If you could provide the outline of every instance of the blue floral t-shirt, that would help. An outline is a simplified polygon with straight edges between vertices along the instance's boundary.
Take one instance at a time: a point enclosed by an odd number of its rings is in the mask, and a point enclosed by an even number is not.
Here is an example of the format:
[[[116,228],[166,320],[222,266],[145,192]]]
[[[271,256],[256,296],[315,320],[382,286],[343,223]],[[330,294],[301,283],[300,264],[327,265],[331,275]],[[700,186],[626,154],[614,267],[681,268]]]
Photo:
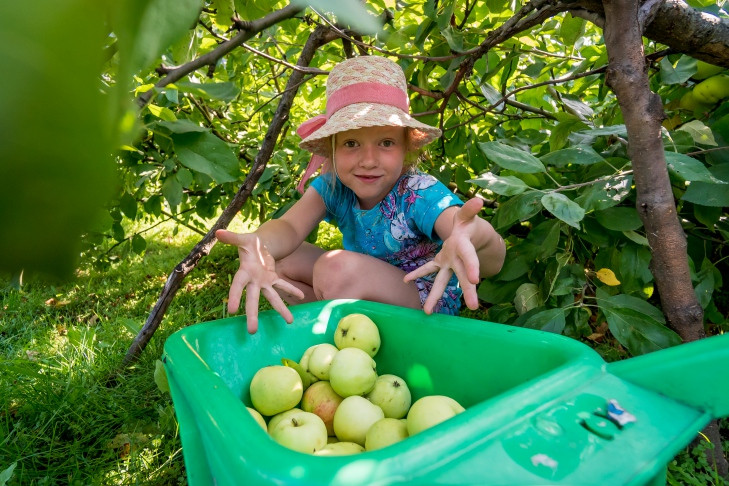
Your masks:
[[[338,226],[343,236],[344,249],[370,255],[396,266],[406,272],[411,272],[434,258],[442,246],[442,242],[434,230],[435,221],[443,210],[451,206],[460,206],[464,203],[435,177],[416,171],[403,174],[385,198],[370,210],[360,210],[355,194],[338,180],[332,182],[333,173],[323,174],[313,180],[311,185],[321,195],[327,210],[326,220]],[[457,314],[460,304],[461,291],[457,279],[453,274],[443,297],[436,306],[435,312]],[[422,304],[430,291],[435,273],[416,280]]]

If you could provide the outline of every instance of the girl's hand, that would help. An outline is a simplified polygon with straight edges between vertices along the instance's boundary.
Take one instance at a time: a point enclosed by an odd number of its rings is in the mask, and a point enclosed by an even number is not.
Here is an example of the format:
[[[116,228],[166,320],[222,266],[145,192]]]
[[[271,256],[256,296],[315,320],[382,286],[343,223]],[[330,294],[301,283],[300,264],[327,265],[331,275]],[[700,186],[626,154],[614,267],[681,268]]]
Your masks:
[[[224,230],[218,230],[215,235],[221,242],[237,246],[240,260],[240,267],[233,278],[229,292],[228,311],[232,314],[237,312],[239,308],[243,290],[246,289],[245,313],[247,317],[247,329],[250,334],[254,334],[258,328],[258,308],[261,293],[289,325],[293,320],[293,316],[274,287],[278,288],[285,292],[303,299],[304,295],[302,291],[293,285],[279,277],[275,270],[275,261],[268,250],[255,233],[239,234]]]
[[[464,300],[468,308],[473,310],[478,308],[478,299],[476,287],[480,280],[479,261],[476,248],[472,242],[472,237],[478,232],[477,216],[483,205],[483,201],[477,197],[468,201],[454,214],[453,227],[449,237],[445,239],[441,250],[432,261],[409,273],[405,277],[405,282],[437,272],[432,288],[424,304],[424,311],[428,314],[432,313],[435,305],[442,296],[454,271],[463,291]]]

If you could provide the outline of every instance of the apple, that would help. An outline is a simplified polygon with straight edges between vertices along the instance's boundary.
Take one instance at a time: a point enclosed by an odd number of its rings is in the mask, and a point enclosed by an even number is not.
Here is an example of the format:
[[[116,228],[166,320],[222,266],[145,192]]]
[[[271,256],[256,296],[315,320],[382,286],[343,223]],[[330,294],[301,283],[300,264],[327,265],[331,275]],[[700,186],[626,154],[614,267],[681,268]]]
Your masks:
[[[250,395],[253,407],[265,416],[272,416],[296,406],[301,400],[303,393],[303,384],[298,372],[292,368],[281,365],[264,366],[256,372],[250,384]]]
[[[367,430],[375,423],[384,418],[384,412],[378,406],[361,396],[354,395],[345,398],[340,404],[335,413],[333,422],[335,434],[340,441],[347,442],[354,442],[364,447]]]
[[[372,357],[364,351],[358,348],[343,348],[337,352],[332,360],[329,372],[329,382],[336,393],[345,398],[354,395],[363,395],[371,391],[375,385],[377,377],[376,364]]]
[[[729,75],[725,74],[717,74],[706,79],[697,84],[693,89],[693,96],[698,102],[703,103],[713,104],[726,97],[729,96]]]
[[[327,343],[320,343],[322,344],[315,345],[308,359],[308,368],[309,372],[321,380],[329,380],[329,372],[332,361],[338,350],[337,346]]]
[[[334,333],[334,342],[337,348],[342,349],[350,347],[358,348],[363,350],[373,358],[380,348],[381,340],[379,331],[376,325],[368,316],[358,313],[353,313],[341,318]]]
[[[377,377],[374,387],[365,397],[373,403],[379,406],[383,410],[385,417],[398,419],[405,417],[411,405],[411,393],[405,381],[401,378],[395,375],[389,374],[385,374]]]
[[[320,417],[312,413],[303,411],[299,411],[288,415],[277,422],[275,426],[269,433],[272,438],[278,443],[290,449],[305,453],[313,454],[327,445],[327,433],[325,424]]]
[[[366,433],[365,440],[365,449],[369,451],[379,449],[403,440],[409,436],[406,423],[399,419],[393,418],[383,418],[372,425]]]
[[[431,395],[420,398],[412,404],[407,416],[407,428],[410,436],[414,435],[424,430],[440,423],[464,411],[464,407],[460,405],[457,401],[449,397],[441,395]]]
[[[304,393],[301,402],[301,409],[308,412],[314,413],[320,417],[324,422],[327,428],[328,434],[330,436],[334,435],[333,423],[334,413],[341,402],[343,398],[335,392],[328,381],[318,381],[310,386]]]
[[[357,454],[365,451],[365,448],[358,444],[352,442],[338,441],[340,442],[330,443],[315,453],[315,455],[328,456],[336,456]]]
[[[265,420],[261,414],[254,408],[250,407],[246,407],[246,408],[250,414],[254,419],[263,429],[263,430],[267,431],[267,425]]]
[[[316,345],[312,345],[305,351],[300,360],[299,364],[309,378],[310,384],[315,382],[319,380],[316,376],[311,373],[309,369],[309,359],[312,352]]]
[[[289,410],[279,413],[269,419],[268,423],[267,430],[269,434],[276,426],[280,421],[303,410],[295,407]]]
[[[701,60],[697,60],[697,71],[692,77],[698,80],[702,80],[725,71],[725,67],[717,66]]]

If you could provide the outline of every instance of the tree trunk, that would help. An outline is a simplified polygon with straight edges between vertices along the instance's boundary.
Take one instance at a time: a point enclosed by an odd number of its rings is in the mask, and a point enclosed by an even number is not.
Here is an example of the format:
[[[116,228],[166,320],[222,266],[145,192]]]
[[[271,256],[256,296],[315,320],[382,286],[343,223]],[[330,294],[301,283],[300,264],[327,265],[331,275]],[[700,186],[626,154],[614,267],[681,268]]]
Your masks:
[[[286,88],[249,173],[239,190],[213,226],[203,238],[175,268],[169,276],[155,305],[143,327],[137,335],[129,348],[123,361],[123,366],[127,366],[136,360],[145,347],[160,324],[170,304],[180,287],[184,279],[197,265],[204,256],[208,255],[217,241],[215,234],[216,230],[226,228],[247,200],[264,170],[283,127],[288,118],[291,106],[305,75],[302,71],[294,70],[287,83]],[[338,37],[327,27],[318,27],[309,37],[296,64],[300,67],[307,67],[318,47]]]
[[[616,94],[622,111],[628,134],[628,153],[632,163],[637,196],[636,205],[645,229],[652,254],[651,266],[663,310],[670,324],[686,342],[704,338],[703,311],[694,292],[689,269],[686,238],[678,218],[667,169],[661,135],[661,125],[664,115],[661,98],[650,91],[643,50],[642,29],[646,19],[639,16],[640,4],[637,0],[604,0],[605,22],[604,35],[609,59],[606,81]],[[722,475],[727,475],[727,461],[723,455],[719,433],[709,438],[715,446],[715,464]]]

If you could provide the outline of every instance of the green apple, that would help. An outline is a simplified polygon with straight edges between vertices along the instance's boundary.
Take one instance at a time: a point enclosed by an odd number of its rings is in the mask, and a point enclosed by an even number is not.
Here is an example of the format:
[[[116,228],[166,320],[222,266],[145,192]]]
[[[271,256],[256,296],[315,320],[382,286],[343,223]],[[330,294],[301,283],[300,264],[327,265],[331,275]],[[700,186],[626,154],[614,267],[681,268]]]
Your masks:
[[[406,423],[399,419],[391,418],[383,418],[371,426],[366,433],[365,440],[365,449],[368,451],[380,449],[403,440],[409,436]]]
[[[309,378],[310,384],[315,382],[319,380],[316,376],[311,373],[308,367],[309,365],[309,359],[312,352],[316,345],[312,345],[305,351],[300,360],[299,364],[302,368]]]
[[[704,112],[708,111],[712,108],[713,104],[702,103],[697,100],[694,95],[692,90],[685,93],[681,98],[679,102],[679,107],[682,109],[694,112]]]
[[[301,400],[303,393],[303,384],[298,372],[292,368],[281,365],[274,365],[261,368],[255,374],[250,385],[250,396],[253,407],[265,416],[272,416],[296,406]]]
[[[354,442],[364,447],[367,430],[375,423],[384,418],[384,412],[379,407],[363,397],[354,395],[347,397],[341,402],[335,413],[333,424],[335,433],[338,439],[345,442]]]
[[[332,361],[338,350],[337,346],[327,343],[320,343],[322,344],[315,345],[308,359],[308,371],[321,380],[329,380],[329,371]]]
[[[337,348],[342,349],[350,347],[358,348],[363,350],[373,358],[380,348],[381,340],[379,331],[376,325],[368,316],[358,313],[353,313],[341,318],[334,333],[334,342]]]
[[[339,441],[340,442],[330,443],[323,448],[317,451],[314,455],[329,456],[337,456],[357,454],[365,451],[364,447],[356,443]]]
[[[336,393],[345,398],[354,395],[364,395],[373,389],[377,378],[376,364],[372,357],[362,350],[358,348],[343,348],[337,352],[332,361],[329,371],[329,380],[332,387]]]
[[[343,398],[335,392],[328,381],[318,381],[310,386],[304,393],[301,402],[301,409],[308,412],[314,413],[320,417],[324,422],[327,428],[328,434],[330,436],[334,435],[333,423],[334,413],[341,402]]]
[[[411,393],[404,379],[392,374],[385,374],[377,377],[374,387],[365,397],[373,403],[380,406],[387,418],[394,418],[398,419],[405,417],[411,405]]]
[[[285,419],[290,416],[294,415],[299,412],[304,411],[299,408],[292,408],[292,409],[285,411],[275,415],[269,419],[268,423],[267,430],[269,434],[276,426],[280,421]]]
[[[305,453],[313,454],[327,445],[327,433],[325,424],[320,417],[315,414],[303,411],[299,411],[288,415],[276,423],[275,427],[269,432],[270,436],[278,443],[290,449]]]
[[[413,403],[407,415],[407,427],[409,435],[411,436],[451,418],[465,410],[457,401],[449,397],[441,395],[431,395],[420,398]]]
[[[726,97],[729,96],[729,75],[723,74],[719,74],[710,77],[697,84],[693,89],[693,96],[698,102],[703,103],[713,104]]]
[[[697,60],[697,71],[692,77],[698,80],[702,80],[720,73],[726,69],[725,67],[717,66],[701,60]]]
[[[250,414],[254,419],[263,429],[263,430],[267,431],[267,425],[265,420],[261,414],[254,408],[250,407],[246,407],[248,411]]]

